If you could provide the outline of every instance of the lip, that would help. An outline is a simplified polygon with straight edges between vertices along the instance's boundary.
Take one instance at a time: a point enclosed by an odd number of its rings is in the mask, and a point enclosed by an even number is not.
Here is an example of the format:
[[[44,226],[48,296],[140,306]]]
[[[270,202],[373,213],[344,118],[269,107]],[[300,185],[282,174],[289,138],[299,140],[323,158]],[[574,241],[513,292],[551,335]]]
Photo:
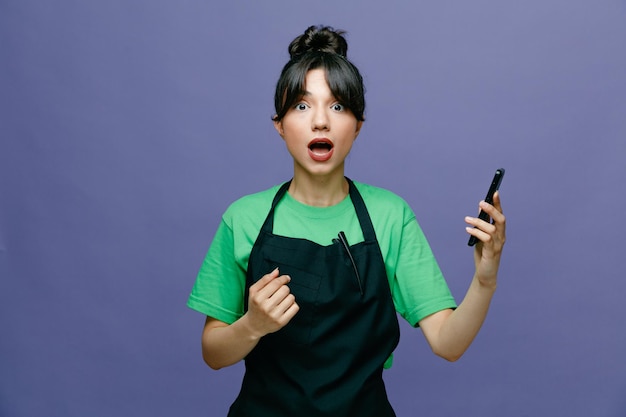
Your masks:
[[[310,157],[315,161],[320,162],[324,162],[329,160],[332,156],[334,151],[334,147],[333,143],[330,139],[326,138],[315,138],[309,142],[308,147],[308,152]],[[320,145],[328,146],[329,148],[327,151],[318,147]]]

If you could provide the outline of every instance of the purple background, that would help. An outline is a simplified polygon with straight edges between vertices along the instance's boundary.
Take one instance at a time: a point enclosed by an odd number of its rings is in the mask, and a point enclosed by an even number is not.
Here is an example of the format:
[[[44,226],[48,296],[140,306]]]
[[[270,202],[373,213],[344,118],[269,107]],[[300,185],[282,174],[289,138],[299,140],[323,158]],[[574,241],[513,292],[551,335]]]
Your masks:
[[[273,89],[290,40],[311,24],[325,23],[348,31],[349,55],[364,73],[367,89],[367,121],[346,165],[349,177],[391,189],[405,198],[416,212],[456,298],[461,301],[473,273],[471,250],[466,245],[463,215],[474,214],[496,167],[508,169],[501,191],[509,226],[499,288],[482,332],[460,362],[450,364],[431,354],[420,331],[405,326],[393,369],[385,373],[391,400],[400,416],[626,416],[626,353],[624,238],[626,159],[626,9],[625,1],[535,0],[528,1],[300,2],[237,2],[118,0],[100,2],[0,0],[0,415],[5,417],[74,416],[223,416],[237,392],[242,372],[240,364],[215,373],[203,364],[199,348],[203,316],[186,308],[186,299],[224,208],[236,198],[290,178],[292,162],[270,121]]]

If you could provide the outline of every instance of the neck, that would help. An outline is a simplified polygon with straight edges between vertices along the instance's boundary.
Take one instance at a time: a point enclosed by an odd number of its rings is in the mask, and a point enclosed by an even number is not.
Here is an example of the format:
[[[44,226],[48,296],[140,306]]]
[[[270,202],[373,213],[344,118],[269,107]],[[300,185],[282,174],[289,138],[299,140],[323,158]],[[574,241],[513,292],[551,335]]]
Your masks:
[[[296,200],[307,205],[321,207],[327,207],[335,205],[344,200],[349,191],[348,181],[343,176],[336,176],[329,178],[313,178],[306,176],[296,176],[295,174],[288,191],[291,196]]]

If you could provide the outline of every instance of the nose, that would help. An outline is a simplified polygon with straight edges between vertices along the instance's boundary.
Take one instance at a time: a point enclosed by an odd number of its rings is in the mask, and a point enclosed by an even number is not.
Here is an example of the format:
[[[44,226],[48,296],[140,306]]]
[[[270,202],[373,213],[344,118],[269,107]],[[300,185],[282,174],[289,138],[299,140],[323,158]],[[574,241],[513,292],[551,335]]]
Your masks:
[[[319,107],[313,112],[312,125],[312,129],[315,131],[325,131],[329,130],[329,123],[330,121],[327,113],[327,109],[323,107]]]

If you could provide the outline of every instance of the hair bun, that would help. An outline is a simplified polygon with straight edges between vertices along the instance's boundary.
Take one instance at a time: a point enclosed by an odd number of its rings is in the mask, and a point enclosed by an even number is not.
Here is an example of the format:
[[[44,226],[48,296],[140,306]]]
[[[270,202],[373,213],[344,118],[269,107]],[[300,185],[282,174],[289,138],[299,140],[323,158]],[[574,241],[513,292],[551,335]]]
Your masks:
[[[319,52],[334,53],[347,58],[347,51],[348,47],[347,42],[343,36],[345,32],[340,30],[336,30],[328,26],[310,26],[303,34],[295,38],[289,46],[288,50],[292,60],[297,58],[309,52],[315,51]]]

